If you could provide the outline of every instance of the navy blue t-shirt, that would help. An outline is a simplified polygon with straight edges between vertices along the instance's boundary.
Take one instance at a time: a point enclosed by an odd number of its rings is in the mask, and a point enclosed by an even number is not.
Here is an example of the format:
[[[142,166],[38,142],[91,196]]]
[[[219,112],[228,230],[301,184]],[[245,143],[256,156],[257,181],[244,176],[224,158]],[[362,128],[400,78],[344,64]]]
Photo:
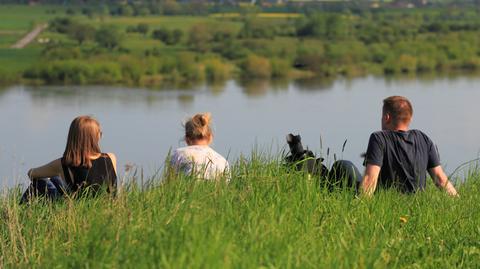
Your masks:
[[[419,130],[399,131],[391,131],[385,130],[372,133],[370,137],[365,160],[366,164],[379,165],[381,169],[378,181],[378,187],[393,187],[405,192],[413,192],[424,189],[426,184],[426,176],[427,170],[440,165],[440,160],[436,147],[429,137]]]

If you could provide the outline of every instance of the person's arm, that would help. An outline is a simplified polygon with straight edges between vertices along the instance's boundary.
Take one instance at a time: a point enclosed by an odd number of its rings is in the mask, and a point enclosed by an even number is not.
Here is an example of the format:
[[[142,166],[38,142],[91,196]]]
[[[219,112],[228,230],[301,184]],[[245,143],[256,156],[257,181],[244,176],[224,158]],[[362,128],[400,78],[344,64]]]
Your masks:
[[[31,180],[38,178],[43,178],[57,176],[61,176],[63,172],[62,171],[61,159],[57,159],[43,166],[37,167],[38,168],[33,168],[28,171],[28,175]]]
[[[364,176],[361,185],[361,189],[362,195],[369,196],[373,195],[376,189],[380,172],[383,162],[385,143],[378,133],[373,133],[370,137],[366,153],[365,154],[365,163],[364,163],[366,167]]]
[[[446,191],[449,195],[454,196],[458,196],[458,194],[455,188],[451,182],[449,181],[447,176],[444,172],[441,166],[440,165],[429,169],[428,171],[432,179],[437,187]]]
[[[377,184],[379,175],[381,168],[380,166],[371,164],[367,164],[365,171],[365,174],[362,181],[361,186],[362,194],[368,196],[372,196],[376,189]]]
[[[437,148],[433,142],[429,137],[425,135],[429,147],[428,158],[428,171],[437,188],[445,190],[449,195],[454,196],[459,196],[454,186],[449,181],[447,176],[444,172],[440,164],[440,158],[439,153]]]

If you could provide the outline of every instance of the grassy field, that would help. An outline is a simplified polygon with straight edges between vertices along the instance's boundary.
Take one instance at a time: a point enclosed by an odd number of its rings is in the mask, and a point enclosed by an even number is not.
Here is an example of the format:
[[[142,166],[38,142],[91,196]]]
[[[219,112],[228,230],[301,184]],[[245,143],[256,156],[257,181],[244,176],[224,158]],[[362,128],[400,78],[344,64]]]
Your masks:
[[[231,184],[196,182],[183,177],[163,184],[155,183],[143,189],[131,186],[121,191],[116,199],[102,197],[90,200],[78,200],[47,204],[37,201],[29,206],[17,206],[17,198],[12,193],[1,200],[0,245],[1,267],[30,268],[153,268],[392,268],[478,268],[480,264],[480,211],[476,208],[480,201],[480,174],[471,174],[459,188],[461,198],[449,198],[430,184],[426,192],[415,195],[405,195],[390,191],[380,191],[371,199],[357,199],[349,190],[330,192],[322,189],[312,180],[302,174],[288,173],[278,164],[256,161],[236,166]]]
[[[42,5],[33,7],[25,5],[2,5],[0,9],[0,30],[14,30],[26,32],[32,28],[35,24],[48,21],[56,16],[60,16],[65,14],[64,11],[65,9],[61,7],[49,6]]]
[[[201,23],[216,25],[220,21],[223,27],[238,30],[241,26],[241,24],[233,21],[228,18],[225,20],[217,18],[205,16],[201,17],[197,16],[148,16],[146,17],[108,17],[103,19],[97,18],[94,20],[89,20],[84,17],[86,23],[90,23],[95,26],[102,24],[109,24],[118,26],[122,28],[125,28],[129,26],[135,26],[141,23],[147,24],[153,29],[161,27],[164,27],[168,29],[179,29],[187,32],[193,25]]]

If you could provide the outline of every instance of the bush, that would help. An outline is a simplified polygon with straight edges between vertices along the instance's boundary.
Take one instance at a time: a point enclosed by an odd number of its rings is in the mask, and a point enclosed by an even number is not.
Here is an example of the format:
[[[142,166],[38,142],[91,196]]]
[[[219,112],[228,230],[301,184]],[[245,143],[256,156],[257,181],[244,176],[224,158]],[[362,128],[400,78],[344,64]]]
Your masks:
[[[159,40],[168,45],[174,45],[178,44],[181,40],[183,33],[180,29],[170,30],[166,28],[161,28],[153,31],[152,36],[152,38]]]
[[[224,58],[232,60],[236,60],[245,58],[250,52],[247,48],[238,42],[236,42],[232,40],[232,41],[225,42],[217,45],[214,49],[214,51],[222,55]]]
[[[307,70],[312,71],[318,74],[327,75],[331,72],[328,69],[328,63],[325,57],[323,52],[320,48],[316,50],[300,48],[297,53],[297,55],[294,61],[294,67]]]
[[[244,21],[244,25],[239,34],[240,39],[241,38],[265,38],[270,39],[274,38],[275,34],[275,31],[273,26],[271,25],[265,24],[259,21],[251,19],[248,19]]]
[[[420,72],[430,72],[435,70],[436,68],[436,61],[432,57],[421,55],[422,56],[418,57],[417,64],[417,71]]]
[[[118,29],[118,28],[111,26],[104,26],[95,32],[95,41],[102,47],[109,49],[114,49],[120,46],[123,38],[123,36]]]
[[[94,71],[89,81],[90,84],[110,84],[119,82],[123,80],[121,66],[117,63],[109,62],[102,62],[100,63],[95,63],[91,66]]]
[[[184,80],[191,81],[195,81],[202,80],[204,77],[204,73],[200,68],[200,66],[196,63],[194,55],[191,53],[179,53],[177,57],[177,70],[182,78]]]
[[[86,63],[70,60],[68,61],[57,61],[50,64],[46,65],[46,68],[40,71],[40,78],[48,83],[55,84],[80,84],[78,85],[86,84],[89,77],[91,77],[92,69],[90,65]]]
[[[369,47],[370,53],[370,61],[381,64],[385,62],[391,49],[389,45],[385,43],[378,43],[374,44]]]
[[[284,59],[277,58],[273,58],[270,62],[271,62],[271,76],[277,78],[281,78],[286,77],[288,76],[291,69],[291,65],[289,61]]]
[[[123,81],[129,84],[138,84],[142,76],[145,72],[145,66],[143,62],[134,57],[127,55],[123,55],[118,59],[119,65],[120,63],[122,77]]]
[[[224,63],[219,59],[213,58],[215,59],[209,59],[205,64],[205,72],[206,78],[210,81],[219,81],[224,80],[229,78],[230,74],[230,66]]]
[[[163,11],[165,15],[177,15],[182,13],[182,7],[174,0],[165,0],[167,1],[163,2]]]
[[[330,14],[312,13],[305,18],[301,18],[297,20],[296,26],[296,30],[297,36],[306,36],[326,38],[334,40],[344,38],[348,33],[348,23],[343,15],[337,14]]]
[[[270,78],[272,74],[272,70],[270,61],[266,58],[251,54],[244,61],[241,66],[243,72],[243,76],[249,78],[247,77],[254,78]]]
[[[7,70],[1,69],[0,70],[0,84],[4,84],[14,82],[18,79],[19,76],[20,75],[13,72]]]
[[[414,56],[403,54],[398,59],[398,64],[401,72],[404,73],[415,73],[415,72],[417,69],[417,60]]]
[[[81,24],[75,24],[68,28],[68,35],[73,39],[77,41],[80,45],[84,43],[86,41],[93,40],[93,39],[95,35],[95,28],[89,25]]]
[[[71,19],[67,18],[55,18],[49,22],[49,27],[52,32],[63,33],[61,34],[66,34],[74,23],[73,22]]]
[[[78,59],[82,58],[82,52],[80,48],[78,47],[68,47],[58,46],[54,46],[52,47],[48,47],[42,52],[43,56],[47,58],[47,59],[56,60]]]
[[[142,23],[138,24],[136,28],[136,32],[140,33],[144,35],[147,35],[149,31],[149,25],[145,23]]]
[[[25,78],[32,79],[40,79],[50,84],[77,84],[81,85],[86,84],[109,84],[116,83],[122,80],[122,76],[119,64],[109,62],[95,63],[81,61],[69,60],[67,61],[54,61],[44,64],[34,66],[26,70],[23,75]]]
[[[130,16],[134,15],[134,9],[129,5],[124,5],[119,8],[119,14],[123,16]]]
[[[209,50],[210,50],[210,43],[213,39],[212,33],[206,24],[195,24],[191,29],[189,33],[189,37],[188,42],[189,46],[194,50],[200,52],[205,52]]]

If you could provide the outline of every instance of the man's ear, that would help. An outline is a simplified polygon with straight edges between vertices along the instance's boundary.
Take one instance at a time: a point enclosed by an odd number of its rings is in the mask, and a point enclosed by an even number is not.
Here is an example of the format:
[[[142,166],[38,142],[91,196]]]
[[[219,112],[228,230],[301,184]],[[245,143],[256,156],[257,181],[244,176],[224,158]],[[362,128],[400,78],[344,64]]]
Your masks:
[[[385,122],[386,123],[390,123],[391,121],[391,115],[389,113],[385,113],[383,114],[383,118]]]

